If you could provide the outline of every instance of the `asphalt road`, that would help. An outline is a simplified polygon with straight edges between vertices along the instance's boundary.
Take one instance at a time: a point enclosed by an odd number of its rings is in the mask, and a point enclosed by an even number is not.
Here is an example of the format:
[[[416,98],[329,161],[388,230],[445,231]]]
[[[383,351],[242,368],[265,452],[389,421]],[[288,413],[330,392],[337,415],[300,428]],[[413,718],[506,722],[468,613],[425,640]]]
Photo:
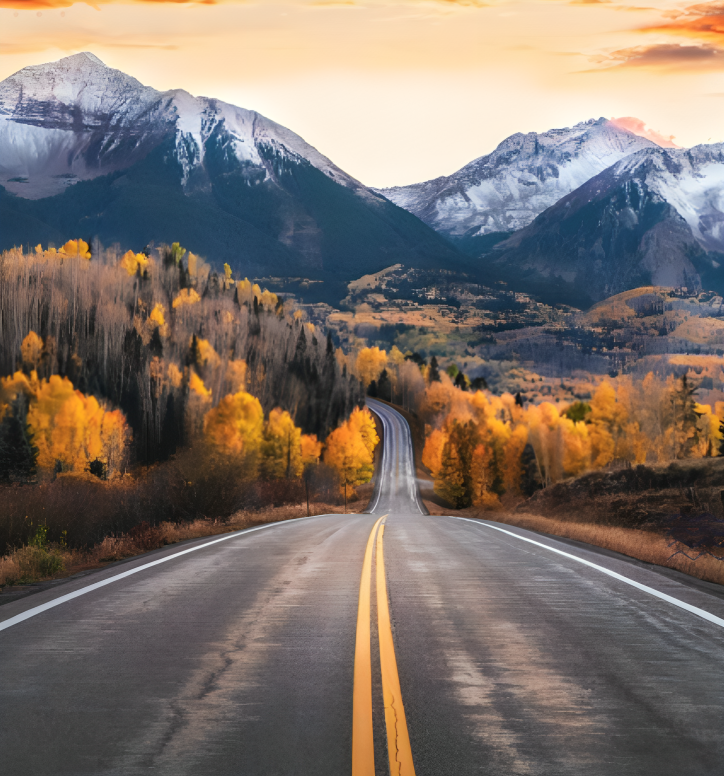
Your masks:
[[[0,607],[0,773],[4,775],[133,774],[279,776],[352,774],[352,732],[357,712],[358,627],[365,620],[360,591],[368,590],[371,666],[374,773],[388,774],[389,708],[383,708],[379,644],[384,642],[384,602],[388,600],[393,647],[414,771],[422,775],[720,776],[724,771],[724,596],[678,577],[603,553],[498,524],[425,516],[415,489],[409,433],[403,420],[386,406],[373,405],[385,424],[385,450],[371,515],[321,516],[167,548]],[[360,584],[366,552],[377,535],[377,556],[370,555],[367,586]],[[387,595],[377,607],[375,595],[386,577]],[[384,533],[369,534],[384,514]]]

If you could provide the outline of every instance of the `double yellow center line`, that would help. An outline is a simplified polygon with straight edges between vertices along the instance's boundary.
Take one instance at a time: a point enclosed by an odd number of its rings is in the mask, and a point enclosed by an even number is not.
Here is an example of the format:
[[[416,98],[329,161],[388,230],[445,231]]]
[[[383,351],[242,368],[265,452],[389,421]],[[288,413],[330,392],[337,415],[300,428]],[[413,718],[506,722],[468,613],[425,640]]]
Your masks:
[[[384,560],[383,540],[385,515],[377,520],[369,536],[364,557],[360,586],[355,654],[353,704],[352,776],[375,776],[372,707],[371,639],[370,612],[372,558],[377,534],[376,549],[376,579],[379,647],[390,772],[392,776],[415,776],[408,730],[403,706],[390,619]]]

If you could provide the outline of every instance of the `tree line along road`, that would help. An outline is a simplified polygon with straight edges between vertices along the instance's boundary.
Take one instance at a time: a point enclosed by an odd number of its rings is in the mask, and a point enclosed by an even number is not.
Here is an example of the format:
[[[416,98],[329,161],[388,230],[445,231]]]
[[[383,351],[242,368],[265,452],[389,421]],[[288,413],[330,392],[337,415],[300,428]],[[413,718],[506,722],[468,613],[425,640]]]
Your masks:
[[[724,759],[724,595],[716,588],[591,548],[491,522],[425,515],[416,485],[409,428],[391,407],[369,400],[385,426],[384,449],[370,514],[311,517],[168,547],[0,607],[0,772],[7,776],[144,774],[273,776],[371,774],[427,775],[720,776]]]

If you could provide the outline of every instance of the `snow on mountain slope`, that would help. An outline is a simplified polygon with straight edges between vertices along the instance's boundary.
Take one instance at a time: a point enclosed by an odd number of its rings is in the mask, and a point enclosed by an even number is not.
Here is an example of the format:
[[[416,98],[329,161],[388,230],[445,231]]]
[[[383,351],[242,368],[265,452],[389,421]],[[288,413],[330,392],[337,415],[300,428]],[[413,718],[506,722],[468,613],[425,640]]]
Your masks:
[[[470,163],[452,175],[413,185],[376,190],[396,204],[410,211],[437,230],[450,236],[476,236],[496,232],[514,231],[527,225],[540,213],[602,171],[628,155],[647,148],[658,148],[654,143],[603,118],[587,120],[570,128],[555,129],[542,133],[517,133],[504,140],[493,152]]]
[[[652,149],[638,153],[616,164],[611,171],[611,176],[621,178],[631,176],[643,180],[650,189],[675,208],[689,226],[694,236],[706,249],[724,252],[724,143],[701,145],[688,149]]]
[[[274,175],[260,150],[264,147],[291,159],[305,160],[340,184],[354,190],[365,199],[377,201],[377,196],[337,167],[300,137],[257,113],[210,98],[193,96],[181,89],[160,92],[117,70],[108,67],[92,54],[85,52],[51,63],[24,68],[0,83],[0,183],[23,198],[40,198],[59,193],[71,183],[131,166],[168,138],[174,137],[176,157],[182,168],[184,184],[188,182],[196,168],[203,167],[207,142],[212,135],[222,135],[239,163],[267,168],[267,175]]]
[[[704,288],[721,292],[724,282],[721,254],[724,250],[724,144],[698,146],[690,149],[648,148],[627,157],[603,171],[541,213],[527,226],[497,245],[481,260],[505,279],[539,289],[547,284],[559,298],[572,293],[579,299],[599,300],[616,293],[642,285],[684,286],[693,291]]]

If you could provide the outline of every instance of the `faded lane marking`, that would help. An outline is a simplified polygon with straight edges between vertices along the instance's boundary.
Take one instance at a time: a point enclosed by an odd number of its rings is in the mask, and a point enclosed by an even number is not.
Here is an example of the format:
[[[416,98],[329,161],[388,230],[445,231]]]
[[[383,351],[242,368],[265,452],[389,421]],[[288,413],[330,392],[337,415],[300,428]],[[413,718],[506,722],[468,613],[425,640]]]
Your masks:
[[[41,613],[112,583],[128,577],[152,567],[171,561],[188,554],[228,540],[241,537],[252,532],[296,523],[300,521],[336,515],[319,515],[290,520],[231,533],[215,540],[184,550],[174,553],[157,560],[147,563],[88,586],[23,612],[0,623],[0,631],[7,629]]]
[[[706,611],[642,584],[609,569],[569,553],[551,547],[544,544],[490,524],[454,516],[447,517],[473,523],[479,526],[489,528],[507,534],[520,540],[537,546],[595,569],[609,576],[676,606],[720,627],[724,627],[724,620]]]
[[[386,515],[379,518],[374,525],[368,539],[364,558],[360,584],[354,667],[352,750],[352,776],[375,776],[372,710],[371,641],[371,600],[371,570],[375,533]]]
[[[391,627],[384,561],[383,546],[384,524],[378,531],[376,557],[376,576],[379,644],[388,751],[391,776],[415,776],[411,748],[402,699]]]

